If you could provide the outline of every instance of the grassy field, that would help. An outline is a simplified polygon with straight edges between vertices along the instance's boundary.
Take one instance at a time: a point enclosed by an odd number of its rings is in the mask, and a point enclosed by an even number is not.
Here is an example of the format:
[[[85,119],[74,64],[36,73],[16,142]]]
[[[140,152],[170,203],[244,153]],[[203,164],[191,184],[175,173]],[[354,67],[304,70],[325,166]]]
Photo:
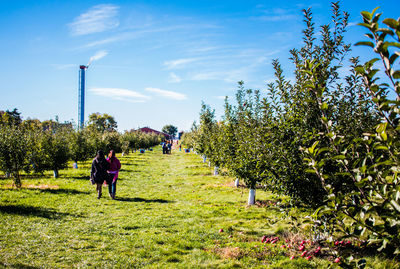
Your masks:
[[[302,258],[288,259],[296,251],[280,248],[289,232],[289,219],[279,206],[272,204],[278,199],[267,192],[257,191],[257,200],[263,201],[263,205],[246,207],[247,189],[233,187],[233,178],[211,175],[212,169],[202,162],[199,156],[176,151],[169,155],[164,155],[157,148],[144,154],[134,153],[120,158],[122,165],[115,201],[109,198],[107,188],[103,188],[103,198],[96,199],[95,187],[89,184],[89,163],[79,164],[79,169],[68,169],[60,171],[60,178],[54,180],[49,173],[39,178],[23,178],[23,188],[19,190],[11,189],[11,179],[0,179],[0,267],[25,268],[186,268],[326,268],[332,263],[325,259],[314,258],[310,262]],[[276,244],[262,244],[259,239],[264,235],[281,237]],[[372,263],[382,268],[391,268],[395,263],[375,259]],[[291,215],[303,215],[307,213],[292,209]]]

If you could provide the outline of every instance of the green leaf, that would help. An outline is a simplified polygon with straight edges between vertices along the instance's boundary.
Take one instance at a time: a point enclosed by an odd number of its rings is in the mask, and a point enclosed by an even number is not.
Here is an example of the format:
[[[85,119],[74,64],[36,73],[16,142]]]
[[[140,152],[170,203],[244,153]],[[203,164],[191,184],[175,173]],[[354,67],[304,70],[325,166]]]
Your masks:
[[[400,43],[396,42],[387,42],[387,47],[395,47],[400,48]]]
[[[392,54],[390,57],[389,61],[392,66],[393,64],[399,56],[398,54]]]
[[[385,28],[380,28],[376,31],[379,32],[380,32],[393,36],[394,34],[394,32],[392,30]],[[383,39],[382,40],[383,42]]]
[[[398,23],[395,19],[391,18],[387,18],[383,20],[383,23],[394,29],[396,29],[398,25]]]
[[[362,66],[356,66],[354,69],[357,73],[362,74],[366,73],[365,72],[364,67]]]
[[[379,58],[374,58],[369,61],[365,63],[365,66],[371,66],[376,62],[380,60]]]
[[[371,15],[372,17],[379,8],[379,6],[377,7],[372,11]],[[379,14],[375,15],[378,16],[378,15]]]
[[[360,259],[357,263],[357,268],[362,269],[364,269],[367,263],[366,259]]]
[[[342,160],[346,159],[346,156],[344,155],[337,155],[332,158],[334,160]]]
[[[392,77],[395,79],[400,79],[400,70],[396,70],[398,71],[393,72]]]
[[[369,21],[373,18],[372,17],[371,13],[370,13],[366,11],[362,11],[361,14],[363,17],[364,18]]]
[[[382,123],[378,124],[378,125],[376,129],[377,133],[380,133],[386,130],[387,123]]]
[[[400,205],[394,200],[390,200],[390,204],[399,212],[400,212]]]
[[[380,132],[380,135],[383,140],[383,141],[387,141],[387,135],[385,131],[384,130],[381,134]]]
[[[324,110],[328,109],[328,104],[325,102],[324,101],[321,105],[321,109]]]
[[[354,45],[357,46],[368,46],[372,48],[374,48],[374,43],[369,41],[361,41],[359,42],[358,42]]]

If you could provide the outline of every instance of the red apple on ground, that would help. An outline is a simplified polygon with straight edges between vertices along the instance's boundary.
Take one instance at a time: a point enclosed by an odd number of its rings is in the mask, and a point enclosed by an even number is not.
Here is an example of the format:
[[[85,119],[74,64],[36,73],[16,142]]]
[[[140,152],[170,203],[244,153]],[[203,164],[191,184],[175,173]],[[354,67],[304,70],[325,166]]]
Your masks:
[[[340,263],[341,259],[340,261],[340,257],[338,257],[333,261],[336,263]]]
[[[221,228],[219,231],[219,233],[222,233],[224,230]]]

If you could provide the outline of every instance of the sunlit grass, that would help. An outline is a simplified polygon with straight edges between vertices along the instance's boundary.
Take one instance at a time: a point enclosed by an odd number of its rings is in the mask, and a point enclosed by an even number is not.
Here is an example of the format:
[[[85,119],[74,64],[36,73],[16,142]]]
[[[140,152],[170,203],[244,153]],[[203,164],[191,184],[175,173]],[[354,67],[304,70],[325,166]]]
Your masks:
[[[203,163],[199,156],[176,151],[171,155],[163,155],[157,147],[153,152],[135,153],[120,158],[122,165],[116,200],[111,200],[108,196],[107,188],[103,188],[103,196],[100,200],[96,199],[95,189],[89,182],[90,162],[79,164],[79,169],[68,169],[60,171],[60,178],[56,179],[52,178],[50,173],[38,178],[23,178],[23,189],[10,189],[11,179],[0,179],[0,266],[23,267],[68,268],[77,267],[112,268],[265,268],[317,268],[329,265],[328,261],[315,259],[311,262],[301,259],[290,261],[285,251],[276,246],[262,245],[259,241],[262,235],[274,235],[288,230],[288,220],[278,206],[246,207],[247,193],[245,189],[233,187],[233,178],[211,175],[212,169]],[[275,200],[274,196],[267,192],[257,191],[257,200]],[[293,214],[304,214],[294,208]]]

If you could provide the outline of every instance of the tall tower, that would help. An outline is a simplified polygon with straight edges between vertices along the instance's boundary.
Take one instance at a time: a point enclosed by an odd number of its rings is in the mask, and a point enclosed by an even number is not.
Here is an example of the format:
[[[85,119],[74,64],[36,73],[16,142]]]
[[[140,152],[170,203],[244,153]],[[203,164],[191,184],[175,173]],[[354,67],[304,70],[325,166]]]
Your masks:
[[[84,65],[80,65],[79,74],[79,96],[78,115],[78,128],[81,129],[84,127],[84,123],[85,121],[84,116],[85,96],[85,71],[87,68],[88,67]]]

